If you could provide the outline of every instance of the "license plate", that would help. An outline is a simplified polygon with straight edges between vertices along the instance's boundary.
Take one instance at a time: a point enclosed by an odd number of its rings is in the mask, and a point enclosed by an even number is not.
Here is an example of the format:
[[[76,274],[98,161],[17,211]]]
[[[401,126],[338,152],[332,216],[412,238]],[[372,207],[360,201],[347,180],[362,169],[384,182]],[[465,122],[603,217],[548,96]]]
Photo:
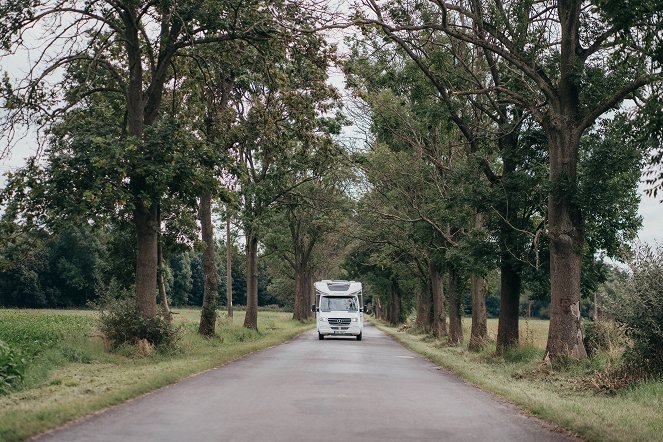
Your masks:
[[[333,334],[340,335],[344,334],[346,332],[340,331],[334,331]]]

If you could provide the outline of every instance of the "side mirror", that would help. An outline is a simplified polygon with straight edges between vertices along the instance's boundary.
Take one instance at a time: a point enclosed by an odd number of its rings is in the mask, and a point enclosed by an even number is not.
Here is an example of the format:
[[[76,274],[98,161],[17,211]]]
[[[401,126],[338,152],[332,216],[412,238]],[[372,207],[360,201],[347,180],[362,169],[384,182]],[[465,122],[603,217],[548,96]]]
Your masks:
[[[359,312],[364,312],[364,308],[362,307],[360,307],[359,310]]]
[[[314,305],[316,304],[312,305],[311,310],[311,312],[316,312],[317,310],[316,306]]]

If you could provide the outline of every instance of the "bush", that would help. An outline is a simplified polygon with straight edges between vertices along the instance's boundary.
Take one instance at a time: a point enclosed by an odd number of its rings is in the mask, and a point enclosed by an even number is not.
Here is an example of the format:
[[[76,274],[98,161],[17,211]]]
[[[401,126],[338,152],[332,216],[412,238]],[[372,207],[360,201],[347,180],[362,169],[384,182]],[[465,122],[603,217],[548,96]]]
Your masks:
[[[0,394],[5,394],[13,387],[20,383],[23,379],[27,363],[19,351],[12,348],[3,341],[0,341]]]
[[[599,320],[595,321],[585,321],[584,326],[583,341],[586,349],[590,357],[602,352],[613,353],[626,345],[627,341],[623,330],[617,324],[612,321],[604,320]]]
[[[632,341],[624,355],[624,363],[634,371],[644,371],[650,375],[663,376],[663,289],[663,246],[659,245],[654,249],[640,244],[636,249],[633,257],[629,263],[631,275],[625,282],[613,300],[607,305],[617,322],[624,325],[626,334]]]
[[[142,317],[132,298],[124,297],[125,298],[110,300],[106,299],[100,309],[100,329],[114,350],[125,344],[137,344],[140,340],[145,340],[158,349],[166,350],[175,348],[180,338],[180,330],[170,324],[161,316],[149,319]]]

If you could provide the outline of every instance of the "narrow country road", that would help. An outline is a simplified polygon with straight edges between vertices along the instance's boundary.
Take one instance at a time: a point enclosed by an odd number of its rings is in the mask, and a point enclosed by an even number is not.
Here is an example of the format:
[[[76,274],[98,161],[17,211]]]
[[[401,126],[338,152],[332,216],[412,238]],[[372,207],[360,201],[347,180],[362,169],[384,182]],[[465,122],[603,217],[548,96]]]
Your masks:
[[[366,326],[362,342],[347,338],[318,340],[316,332],[311,331],[290,342],[250,356],[114,408],[74,425],[43,435],[38,441],[153,441],[157,442],[178,441],[315,441],[564,441],[566,437],[546,429],[535,420],[524,416],[514,408],[438,369],[429,361],[411,352],[372,326]]]

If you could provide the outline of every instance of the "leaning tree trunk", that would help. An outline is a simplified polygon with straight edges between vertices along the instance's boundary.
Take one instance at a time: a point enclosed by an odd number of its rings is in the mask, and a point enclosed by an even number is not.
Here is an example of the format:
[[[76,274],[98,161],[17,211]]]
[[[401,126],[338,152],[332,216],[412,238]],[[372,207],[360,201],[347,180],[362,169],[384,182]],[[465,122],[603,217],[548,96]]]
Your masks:
[[[458,344],[462,343],[463,339],[460,294],[458,289],[459,281],[459,276],[457,271],[453,266],[449,266],[448,271],[448,288],[449,310],[449,331],[448,342],[452,344]]]
[[[215,333],[215,328],[217,315],[216,311],[217,303],[218,281],[215,250],[214,231],[212,221],[212,199],[211,194],[206,193],[201,196],[200,201],[199,216],[201,224],[202,238],[205,248],[203,255],[203,265],[204,283],[203,302],[199,327],[198,332],[204,336],[213,336]]]
[[[164,268],[162,252],[162,246],[159,242],[158,249],[158,289],[160,302],[162,307],[163,313],[164,318],[168,324],[172,323],[172,319],[173,315],[170,309],[166,290],[165,286],[164,275],[165,270]]]
[[[471,333],[469,347],[469,351],[480,351],[486,343],[487,337],[487,315],[485,302],[486,298],[486,284],[485,279],[481,276],[473,274],[471,278],[472,317]]]
[[[246,314],[243,327],[257,330],[258,292],[258,280],[257,257],[257,251],[258,241],[253,231],[248,230],[245,232],[246,242],[246,257],[247,261],[246,272]]]
[[[551,295],[549,332],[546,353],[551,358],[566,356],[583,359],[587,356],[582,337],[580,308],[579,310],[582,249],[584,239],[581,212],[575,200],[575,192],[577,184],[576,166],[579,137],[564,127],[558,120],[559,130],[549,130],[550,148],[550,177],[553,188],[548,200],[548,231],[550,255],[550,273]]]
[[[157,257],[158,267],[157,271],[158,279],[158,292],[163,312],[164,318],[168,324],[172,323],[172,313],[170,309],[164,281],[164,271],[165,273],[163,254],[163,248],[161,230],[161,222],[160,205],[157,211],[157,225],[159,225],[159,229],[157,249]]]
[[[229,318],[233,318],[233,302],[232,298],[233,290],[232,283],[233,285],[232,270],[232,256],[231,233],[231,220],[229,214],[226,223],[226,290],[227,314]]]
[[[374,314],[376,319],[383,319],[384,317],[382,310],[382,305],[378,296],[374,296],[373,300],[374,302]]]
[[[434,313],[432,331],[433,336],[440,338],[447,336],[446,317],[446,313],[442,283],[440,273],[432,262],[430,264],[430,272],[431,286],[433,305],[433,315]]]

